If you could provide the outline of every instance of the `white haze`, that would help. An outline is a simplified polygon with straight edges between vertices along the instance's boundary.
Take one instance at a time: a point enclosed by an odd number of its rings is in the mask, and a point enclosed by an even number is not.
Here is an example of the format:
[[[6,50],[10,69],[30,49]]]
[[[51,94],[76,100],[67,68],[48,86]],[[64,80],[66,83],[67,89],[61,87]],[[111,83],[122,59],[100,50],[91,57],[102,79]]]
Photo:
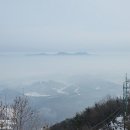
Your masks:
[[[59,80],[63,80],[72,76],[76,76],[85,75],[110,81],[115,82],[119,84],[121,84],[124,79],[126,71],[127,72],[129,76],[130,72],[130,63],[129,59],[130,53],[128,52],[120,53],[114,52],[116,53],[99,53],[101,52],[96,53],[92,53],[92,55],[90,51],[90,54],[86,55],[58,55],[60,56],[52,55],[29,55],[26,53],[2,53],[0,56],[0,79],[1,81],[22,80],[27,80],[25,81],[32,80],[45,80],[43,79],[49,80],[54,79]],[[36,54],[33,52],[29,54]]]

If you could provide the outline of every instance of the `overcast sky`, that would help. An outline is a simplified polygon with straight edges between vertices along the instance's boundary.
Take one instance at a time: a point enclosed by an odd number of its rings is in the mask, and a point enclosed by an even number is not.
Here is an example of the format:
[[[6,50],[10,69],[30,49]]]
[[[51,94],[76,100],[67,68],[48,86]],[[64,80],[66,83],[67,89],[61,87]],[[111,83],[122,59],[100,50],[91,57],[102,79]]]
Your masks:
[[[35,50],[39,49],[44,50],[94,50],[98,49],[105,50],[129,50],[130,46],[130,0],[20,0],[0,0],[0,51],[11,50]]]

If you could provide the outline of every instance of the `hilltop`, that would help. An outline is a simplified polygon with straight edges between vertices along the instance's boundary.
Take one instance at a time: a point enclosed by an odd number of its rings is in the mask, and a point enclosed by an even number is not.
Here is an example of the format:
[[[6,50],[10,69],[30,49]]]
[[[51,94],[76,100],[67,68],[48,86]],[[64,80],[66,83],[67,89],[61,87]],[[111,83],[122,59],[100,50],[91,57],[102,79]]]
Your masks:
[[[119,130],[123,129],[123,103],[122,99],[116,98],[108,98],[107,100],[103,100],[98,103],[95,103],[95,105],[91,107],[86,108],[85,110],[76,114],[73,118],[67,119],[61,122],[54,125],[49,129],[53,130],[98,130],[96,129],[105,130],[109,130],[114,129],[114,130],[118,128]]]

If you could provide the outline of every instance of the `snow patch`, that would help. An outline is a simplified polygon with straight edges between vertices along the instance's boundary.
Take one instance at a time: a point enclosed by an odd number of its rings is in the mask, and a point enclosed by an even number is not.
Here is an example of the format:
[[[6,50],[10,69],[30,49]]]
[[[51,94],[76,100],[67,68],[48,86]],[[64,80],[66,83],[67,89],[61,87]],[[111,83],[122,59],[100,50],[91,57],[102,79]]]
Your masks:
[[[67,89],[65,88],[60,88],[62,89],[57,89],[57,93],[64,94],[69,94],[63,90]]]
[[[102,88],[100,87],[96,87],[96,90],[100,90]]]
[[[64,87],[62,88],[58,88],[60,89],[54,88],[52,89],[56,90],[56,92],[60,94],[64,94],[68,95],[70,93],[68,93],[64,90],[68,87]]]
[[[40,94],[36,92],[31,92],[23,94],[26,96],[37,97],[49,97],[51,95],[44,94]]]
[[[73,91],[78,95],[80,95],[79,88],[77,88]]]
[[[120,116],[116,118],[116,122],[114,123],[110,122],[111,124],[111,128],[115,130],[115,129],[118,130],[124,130],[123,123],[123,118],[124,117]]]

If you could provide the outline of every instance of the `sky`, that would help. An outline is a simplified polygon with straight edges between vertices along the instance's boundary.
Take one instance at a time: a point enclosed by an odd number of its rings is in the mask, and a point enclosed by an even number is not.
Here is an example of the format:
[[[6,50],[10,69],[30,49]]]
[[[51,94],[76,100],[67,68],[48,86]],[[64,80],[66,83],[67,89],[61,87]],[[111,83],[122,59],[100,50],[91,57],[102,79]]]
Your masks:
[[[120,50],[118,51],[124,50],[128,50],[129,52],[130,44],[130,7],[129,9],[130,1],[128,0],[21,0],[23,1],[17,0],[0,0],[0,51],[17,51],[40,50],[44,50],[48,51],[55,50]]]

